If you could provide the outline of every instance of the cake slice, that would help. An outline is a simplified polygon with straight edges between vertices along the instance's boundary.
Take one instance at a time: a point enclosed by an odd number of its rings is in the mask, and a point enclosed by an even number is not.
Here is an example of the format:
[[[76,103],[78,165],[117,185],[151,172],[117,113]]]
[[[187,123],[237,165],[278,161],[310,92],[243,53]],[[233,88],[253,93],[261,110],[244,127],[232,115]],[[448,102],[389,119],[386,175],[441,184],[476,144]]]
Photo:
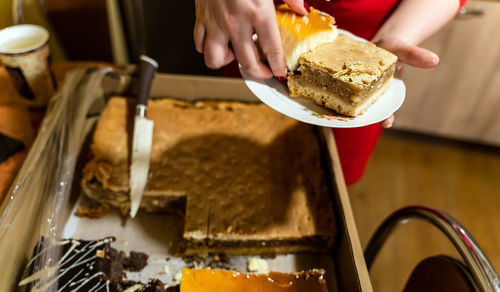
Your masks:
[[[235,291],[244,292],[297,292],[301,291],[314,292],[326,292],[328,291],[324,277],[326,271],[322,270],[315,270],[293,273],[288,273],[270,272],[267,274],[248,274],[224,270],[202,269],[183,269],[180,287],[180,292],[210,292],[214,291],[223,292],[231,292]]]
[[[311,7],[309,15],[301,16],[297,14],[284,3],[276,8],[276,15],[284,52],[286,64],[289,71],[292,72],[296,70],[298,66],[300,56],[305,53],[321,44],[333,41],[337,35],[337,31],[334,18],[327,14]]]
[[[299,60],[298,73],[288,76],[288,84],[290,96],[295,97],[305,97],[313,100],[318,104],[347,116],[358,116],[387,91],[391,84],[397,60],[396,56],[372,43],[359,41],[341,33],[332,43],[325,43],[302,55]]]

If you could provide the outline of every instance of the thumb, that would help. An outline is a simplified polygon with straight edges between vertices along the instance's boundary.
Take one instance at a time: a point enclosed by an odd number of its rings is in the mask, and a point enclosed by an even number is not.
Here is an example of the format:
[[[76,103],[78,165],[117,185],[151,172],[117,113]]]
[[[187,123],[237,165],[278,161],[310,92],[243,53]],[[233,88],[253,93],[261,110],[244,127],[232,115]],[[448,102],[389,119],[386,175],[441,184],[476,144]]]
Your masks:
[[[307,15],[308,13],[304,5],[304,0],[283,0],[290,8],[296,12],[301,15]]]
[[[384,40],[378,43],[379,46],[395,54],[399,59],[402,62],[409,65],[421,68],[431,68],[437,66],[439,63],[439,58],[436,54],[429,50],[413,45],[407,43],[399,39],[392,39],[388,40]]]

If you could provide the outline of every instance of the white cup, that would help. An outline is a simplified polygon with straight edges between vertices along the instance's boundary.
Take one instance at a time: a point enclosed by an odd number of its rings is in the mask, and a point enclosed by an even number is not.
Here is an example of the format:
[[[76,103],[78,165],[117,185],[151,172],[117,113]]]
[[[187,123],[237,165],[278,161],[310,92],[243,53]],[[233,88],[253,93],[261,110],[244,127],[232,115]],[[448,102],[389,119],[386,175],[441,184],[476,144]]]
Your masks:
[[[47,105],[56,90],[56,82],[50,68],[50,55],[48,43],[49,37],[49,32],[42,26],[27,24],[13,26],[0,30],[0,63],[4,65],[8,71],[15,86],[20,95],[22,101],[28,105],[37,107]]]

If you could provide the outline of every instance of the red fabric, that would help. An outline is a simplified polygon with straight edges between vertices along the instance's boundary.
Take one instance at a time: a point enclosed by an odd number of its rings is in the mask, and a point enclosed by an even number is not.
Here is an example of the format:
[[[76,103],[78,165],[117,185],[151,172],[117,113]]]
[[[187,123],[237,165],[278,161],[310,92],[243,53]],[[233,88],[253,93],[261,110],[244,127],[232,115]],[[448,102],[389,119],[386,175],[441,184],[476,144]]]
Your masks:
[[[310,6],[325,12],[331,15],[335,18],[338,27],[349,31],[356,35],[369,40],[372,39],[385,20],[396,6],[398,0],[333,0],[329,1],[321,0],[307,0],[307,2]]]
[[[308,0],[308,5],[332,15],[335,19],[338,27],[349,31],[354,34],[366,39],[370,41],[396,6],[399,0],[334,0],[329,2],[322,0]],[[337,128],[333,129],[336,142],[346,184],[350,185],[358,181],[362,176],[368,161],[375,147],[383,128],[378,123],[372,125],[356,128],[343,129]]]
[[[396,6],[399,0],[306,0],[308,5],[315,8],[330,14],[336,19],[337,26],[370,41]],[[345,180],[348,185],[355,183],[362,177],[367,163],[375,147],[383,128],[378,123],[364,127],[345,129],[333,129],[337,145]],[[235,62],[222,69],[225,76],[240,76]],[[467,0],[459,0],[462,7]]]

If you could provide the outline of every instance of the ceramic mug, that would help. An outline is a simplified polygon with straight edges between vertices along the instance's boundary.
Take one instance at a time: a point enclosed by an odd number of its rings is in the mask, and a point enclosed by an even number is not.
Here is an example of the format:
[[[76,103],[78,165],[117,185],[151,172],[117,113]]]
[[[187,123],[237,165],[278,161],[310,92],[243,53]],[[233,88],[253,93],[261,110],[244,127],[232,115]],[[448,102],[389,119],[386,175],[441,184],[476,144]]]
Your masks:
[[[29,24],[16,25],[0,30],[0,63],[6,67],[13,82],[15,87],[19,93],[22,101],[29,106],[38,107],[47,105],[56,90],[56,83],[53,75],[50,69],[50,54],[48,42],[49,38],[49,34],[47,30],[41,26]]]

